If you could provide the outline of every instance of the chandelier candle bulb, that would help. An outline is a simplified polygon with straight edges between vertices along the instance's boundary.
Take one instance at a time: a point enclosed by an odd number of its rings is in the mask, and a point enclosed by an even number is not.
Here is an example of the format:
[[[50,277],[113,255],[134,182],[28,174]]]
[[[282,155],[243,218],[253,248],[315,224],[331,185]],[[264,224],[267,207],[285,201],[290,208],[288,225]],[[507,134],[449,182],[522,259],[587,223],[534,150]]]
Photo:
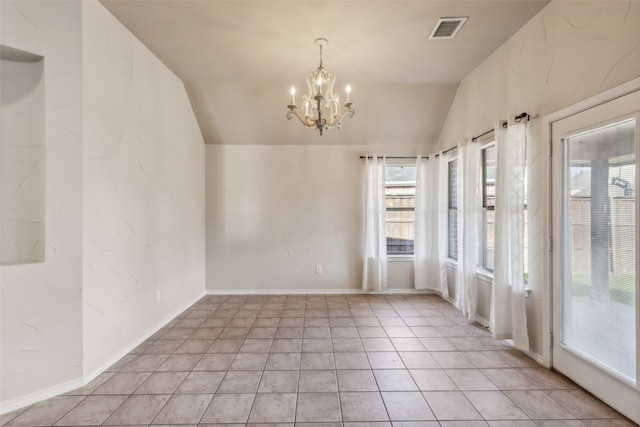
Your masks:
[[[346,102],[348,103],[350,100],[351,86],[348,84],[347,83],[346,90],[347,95]]]
[[[295,105],[295,95],[296,91],[294,86],[292,86],[290,91],[291,97],[291,105]]]

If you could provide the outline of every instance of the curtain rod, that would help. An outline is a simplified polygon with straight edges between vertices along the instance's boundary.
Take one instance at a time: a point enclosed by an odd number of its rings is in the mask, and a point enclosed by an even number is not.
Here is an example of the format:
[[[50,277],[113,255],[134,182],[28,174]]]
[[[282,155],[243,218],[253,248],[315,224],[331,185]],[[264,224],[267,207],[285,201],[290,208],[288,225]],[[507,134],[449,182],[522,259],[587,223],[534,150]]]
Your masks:
[[[415,159],[418,157],[416,156],[385,156],[385,158],[390,159]],[[433,157],[435,158],[439,157],[440,153],[436,153],[438,154],[425,156],[421,155],[421,159],[430,159],[428,158]],[[453,147],[452,147],[442,151],[442,154],[446,154],[446,153],[455,149],[459,147],[455,146]],[[367,159],[367,158],[371,159],[374,157],[372,156],[360,156],[360,159]]]
[[[472,138],[472,142],[477,142],[480,138],[493,132],[494,132],[495,128],[494,130],[493,128],[479,135]]]
[[[443,155],[449,152],[458,148],[457,144],[456,146],[451,147],[447,149],[441,151],[441,152]],[[435,155],[434,157],[439,157],[440,153],[436,154]]]
[[[522,113],[514,117],[514,121],[517,123],[521,121],[526,118],[528,122],[530,119],[530,115],[525,112]],[[386,156],[386,158],[391,159],[413,159],[418,157],[416,156]],[[472,138],[472,142],[477,142],[478,139],[494,131],[496,129],[491,129],[479,135]],[[443,154],[445,154],[449,152],[458,148],[457,145],[444,150],[440,152]],[[430,156],[421,156],[422,159],[428,159],[431,157],[439,157],[440,153]],[[360,160],[361,159],[373,158],[373,156],[360,156]],[[503,127],[506,128],[508,123],[506,121],[503,123]]]
[[[457,144],[456,146],[454,146],[442,151],[442,154],[445,154],[449,152],[458,148]]]
[[[514,117],[514,121],[517,123],[521,121],[525,118],[529,121],[530,117],[528,113],[524,112]],[[491,129],[479,135],[472,138],[472,142],[477,142],[477,140],[486,135],[487,135],[495,130],[496,129]],[[508,126],[506,120],[502,125],[504,129]]]

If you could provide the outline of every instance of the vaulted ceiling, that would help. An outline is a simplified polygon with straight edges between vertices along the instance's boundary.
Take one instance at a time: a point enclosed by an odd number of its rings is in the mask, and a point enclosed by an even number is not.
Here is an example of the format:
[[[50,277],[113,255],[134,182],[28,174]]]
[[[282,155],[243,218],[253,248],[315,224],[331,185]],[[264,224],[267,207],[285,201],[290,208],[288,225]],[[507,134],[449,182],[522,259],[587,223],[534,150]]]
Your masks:
[[[184,82],[207,144],[435,144],[460,81],[547,4],[547,0],[457,1],[400,1],[319,1],[117,0],[100,0],[104,5]],[[318,66],[318,49],[312,42],[321,36],[330,40],[323,53],[325,67],[336,74],[336,89],[342,94],[347,83],[351,84],[356,117],[344,120],[342,130],[332,129],[320,137],[316,131],[303,128],[297,120],[287,121],[286,116],[290,85],[295,85],[302,93],[306,74]],[[429,40],[428,36],[440,17],[469,17],[456,38],[448,40]]]

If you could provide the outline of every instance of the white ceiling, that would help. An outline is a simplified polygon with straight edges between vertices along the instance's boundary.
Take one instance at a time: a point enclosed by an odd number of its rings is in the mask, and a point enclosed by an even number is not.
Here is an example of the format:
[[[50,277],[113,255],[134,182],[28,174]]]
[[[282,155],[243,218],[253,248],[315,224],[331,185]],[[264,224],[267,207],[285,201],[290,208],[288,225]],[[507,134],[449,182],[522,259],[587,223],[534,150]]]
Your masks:
[[[118,19],[184,81],[206,142],[210,144],[370,144],[385,143],[430,144],[436,142],[459,82],[547,4],[547,0],[457,1],[308,1],[126,0],[100,0]],[[319,37],[328,38],[329,44],[324,50],[324,67],[336,73],[336,89],[342,94],[347,83],[351,84],[356,117],[344,120],[343,129],[327,131],[321,138],[316,131],[304,129],[296,119],[287,122],[286,115],[290,87],[293,83],[301,94],[306,74],[318,66],[318,49],[312,42]],[[439,17],[465,16],[470,18],[454,40],[427,40]]]

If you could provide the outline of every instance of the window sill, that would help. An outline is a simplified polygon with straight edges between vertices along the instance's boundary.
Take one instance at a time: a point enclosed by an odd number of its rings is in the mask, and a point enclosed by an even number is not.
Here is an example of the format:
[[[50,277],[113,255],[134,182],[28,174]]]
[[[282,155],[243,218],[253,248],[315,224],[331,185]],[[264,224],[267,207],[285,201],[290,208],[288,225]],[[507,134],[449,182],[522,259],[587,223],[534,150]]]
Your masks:
[[[458,261],[455,259],[451,258],[447,258],[446,263],[446,264],[448,267],[457,268],[458,264]]]
[[[413,262],[414,260],[414,256],[412,255],[387,255],[387,262]]]
[[[494,277],[493,272],[483,269],[479,268],[476,271],[476,277],[490,283],[494,283],[493,282]]]

